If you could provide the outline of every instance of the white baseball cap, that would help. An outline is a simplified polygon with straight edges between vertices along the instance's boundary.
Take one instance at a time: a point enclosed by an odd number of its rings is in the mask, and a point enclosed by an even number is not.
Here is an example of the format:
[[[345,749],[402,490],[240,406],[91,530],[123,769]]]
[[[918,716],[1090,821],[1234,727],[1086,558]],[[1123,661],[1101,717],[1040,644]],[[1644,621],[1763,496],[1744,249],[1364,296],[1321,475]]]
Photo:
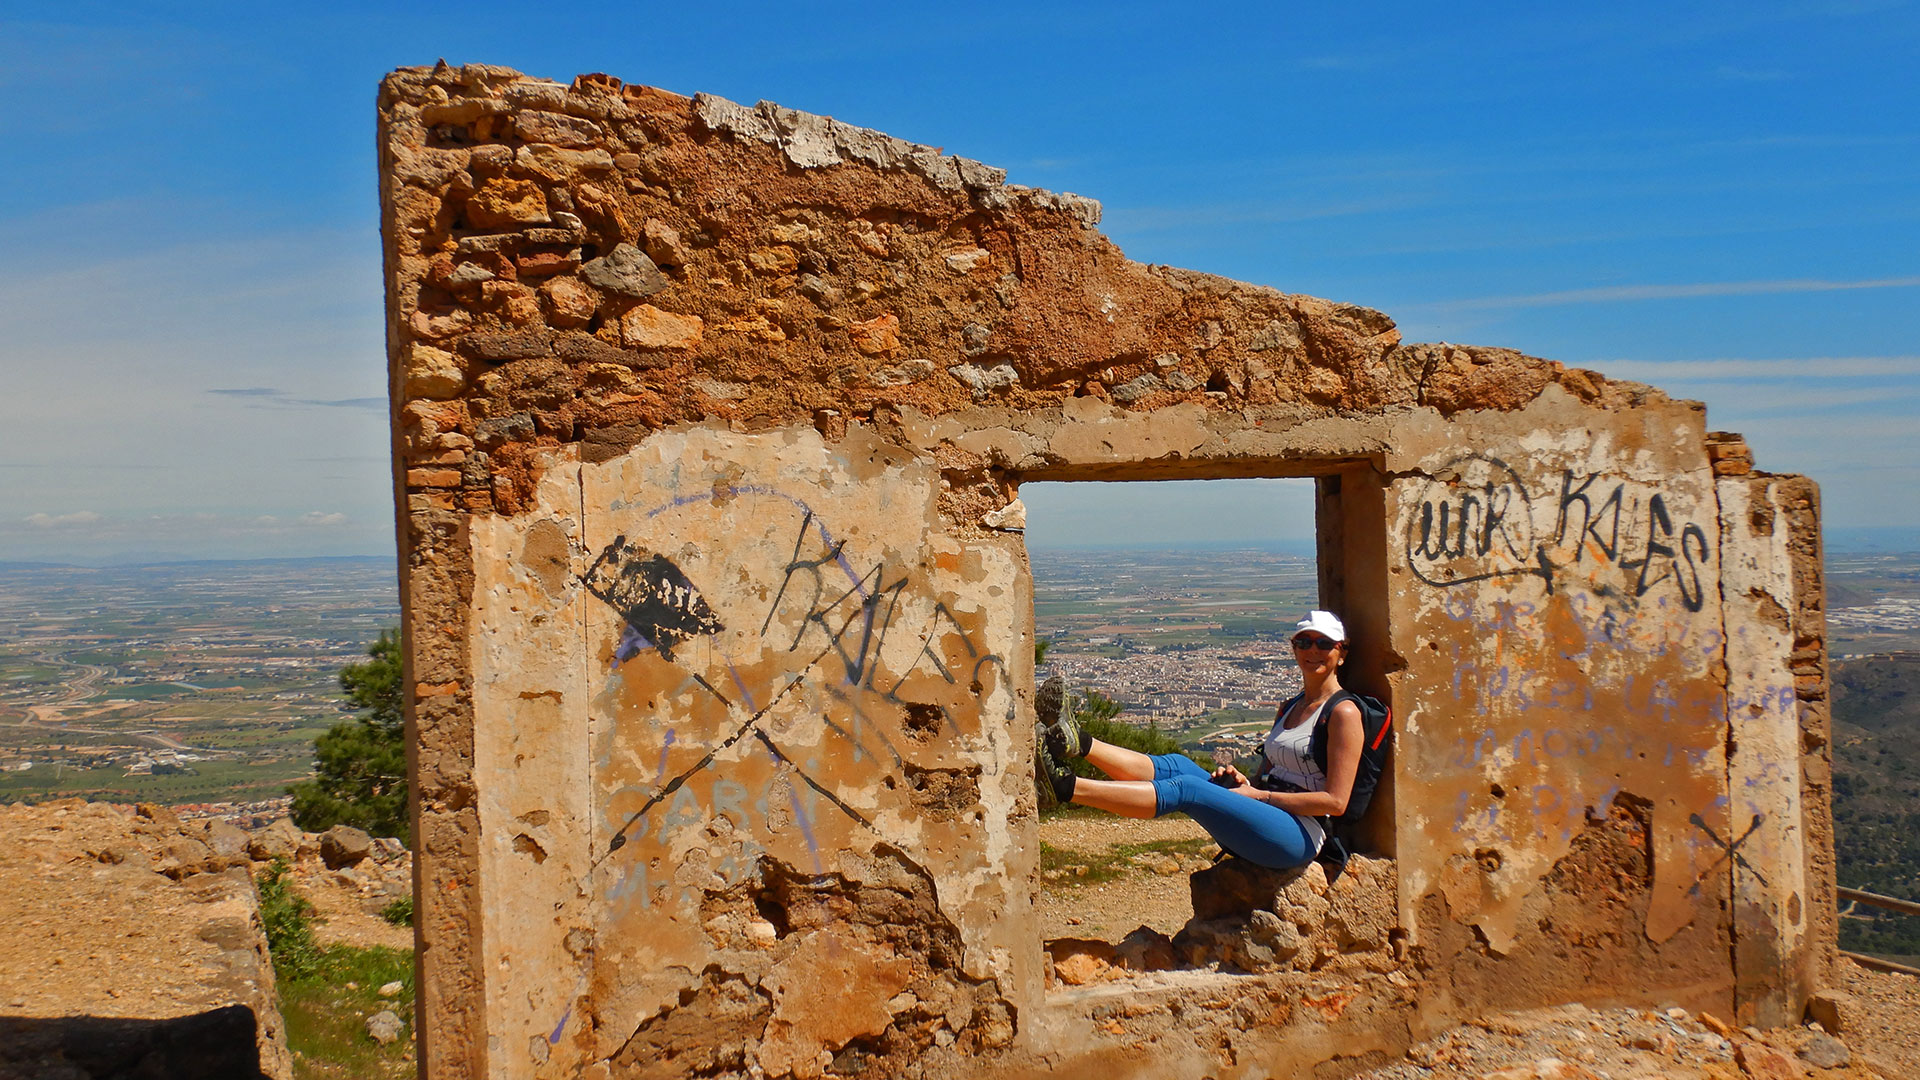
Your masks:
[[[1312,610],[1306,618],[1299,621],[1296,632],[1313,630],[1339,642],[1344,642],[1348,639],[1342,621],[1332,613],[1322,610]]]

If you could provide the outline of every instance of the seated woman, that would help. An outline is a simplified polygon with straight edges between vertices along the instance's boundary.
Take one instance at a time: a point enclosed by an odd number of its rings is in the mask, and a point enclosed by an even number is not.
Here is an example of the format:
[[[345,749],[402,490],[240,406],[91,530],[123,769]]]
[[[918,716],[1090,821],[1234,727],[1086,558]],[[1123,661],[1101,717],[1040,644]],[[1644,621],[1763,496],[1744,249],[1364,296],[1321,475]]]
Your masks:
[[[1280,711],[1263,747],[1262,764],[1251,780],[1230,764],[1209,774],[1182,754],[1151,756],[1097,740],[1060,709],[1061,687],[1057,676],[1042,687],[1037,704],[1042,726],[1036,749],[1036,774],[1044,795],[1141,819],[1182,811],[1203,826],[1225,850],[1262,866],[1284,870],[1313,861],[1326,841],[1326,819],[1344,813],[1353,787],[1365,736],[1362,714],[1350,697],[1334,702],[1342,691],[1337,672],[1349,649],[1343,622],[1329,612],[1315,610],[1299,623],[1291,644],[1303,678],[1303,693]],[[1076,777],[1069,761],[1084,758],[1113,779],[1097,780]],[[1323,762],[1311,751],[1315,726],[1328,725]]]

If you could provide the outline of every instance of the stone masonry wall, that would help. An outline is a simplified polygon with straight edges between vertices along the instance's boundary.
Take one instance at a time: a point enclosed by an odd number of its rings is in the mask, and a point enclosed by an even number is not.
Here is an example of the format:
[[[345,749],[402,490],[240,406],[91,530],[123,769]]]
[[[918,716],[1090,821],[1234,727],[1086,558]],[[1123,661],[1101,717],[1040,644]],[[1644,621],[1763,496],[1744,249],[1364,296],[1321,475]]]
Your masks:
[[[1707,432],[1702,406],[1506,349],[1404,344],[1383,313],[1128,260],[1099,232],[1096,202],[1007,184],[1000,170],[818,116],[583,77],[561,86],[497,67],[396,71],[381,88],[381,167],[397,488],[417,815],[421,1062],[430,1077],[992,1075],[1095,1065],[1128,1077],[1354,1070],[1474,1011],[1572,1001],[1675,1003],[1762,1018],[1797,1014],[1833,947],[1816,495],[1806,480],[1755,473],[1739,437]],[[1037,850],[1031,756],[1033,614],[1018,489],[1025,480],[1318,476],[1323,596],[1357,632],[1350,679],[1392,700],[1400,730],[1390,783],[1370,825],[1392,868],[1251,911],[1245,934],[1219,921],[1092,986],[1054,983],[1032,914]],[[1314,938],[1292,921],[1333,901],[1382,931]]]

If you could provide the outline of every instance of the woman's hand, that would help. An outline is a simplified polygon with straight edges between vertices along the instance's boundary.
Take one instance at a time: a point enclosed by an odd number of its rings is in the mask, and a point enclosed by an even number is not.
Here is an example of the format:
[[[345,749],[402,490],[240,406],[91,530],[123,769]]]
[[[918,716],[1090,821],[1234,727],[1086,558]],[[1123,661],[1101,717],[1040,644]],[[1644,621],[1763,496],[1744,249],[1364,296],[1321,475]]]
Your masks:
[[[1212,776],[1212,782],[1237,793],[1256,798],[1260,796],[1259,791],[1253,787],[1247,777],[1232,765],[1225,765],[1215,770]]]

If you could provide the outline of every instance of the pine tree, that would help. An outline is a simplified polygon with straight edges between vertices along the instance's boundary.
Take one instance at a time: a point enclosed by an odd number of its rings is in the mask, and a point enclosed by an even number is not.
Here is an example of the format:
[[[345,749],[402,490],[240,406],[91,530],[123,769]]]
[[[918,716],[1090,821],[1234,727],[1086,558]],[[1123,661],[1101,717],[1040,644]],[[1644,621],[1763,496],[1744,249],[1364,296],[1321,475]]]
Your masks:
[[[320,831],[343,823],[379,836],[409,837],[400,640],[396,631],[384,629],[367,651],[370,660],[345,666],[340,673],[343,695],[361,714],[337,724],[315,741],[316,777],[287,788],[293,799],[291,819],[304,830]]]

